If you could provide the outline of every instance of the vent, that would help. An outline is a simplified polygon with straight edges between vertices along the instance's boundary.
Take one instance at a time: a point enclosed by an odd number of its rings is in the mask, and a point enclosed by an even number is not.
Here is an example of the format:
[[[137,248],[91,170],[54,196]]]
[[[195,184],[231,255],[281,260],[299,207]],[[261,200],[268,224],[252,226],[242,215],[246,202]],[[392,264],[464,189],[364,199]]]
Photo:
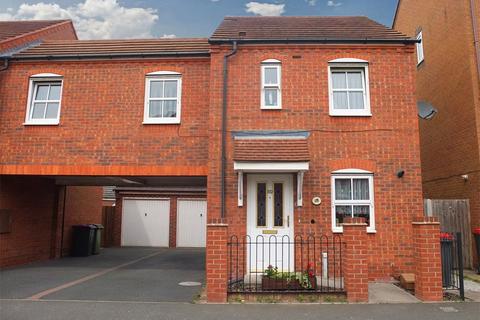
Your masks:
[[[103,200],[108,200],[115,201],[115,186],[107,186],[103,187]]]

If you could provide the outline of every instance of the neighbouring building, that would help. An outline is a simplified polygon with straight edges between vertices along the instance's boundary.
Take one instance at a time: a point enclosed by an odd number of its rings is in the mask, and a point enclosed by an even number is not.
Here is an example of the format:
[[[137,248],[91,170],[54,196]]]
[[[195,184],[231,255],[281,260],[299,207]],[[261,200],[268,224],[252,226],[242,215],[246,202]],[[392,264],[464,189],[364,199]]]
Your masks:
[[[426,199],[469,199],[471,216],[471,228],[480,226],[480,80],[480,3],[476,0],[460,0],[456,1],[442,0],[426,0],[422,1],[400,0],[397,9],[393,25],[394,28],[423,41],[417,45],[417,59],[413,62],[416,67],[416,90],[417,100],[430,102],[439,111],[432,120],[420,122],[420,130],[423,194]]]
[[[207,297],[211,301],[225,301],[229,293],[268,288],[263,272],[272,264],[281,272],[312,273],[306,286],[320,290],[346,291],[349,301],[365,301],[368,297],[368,281],[391,279],[402,273],[416,273],[416,295],[425,300],[441,300],[441,283],[438,222],[423,219],[420,155],[415,89],[414,39],[364,17],[226,17],[210,38],[179,39],[46,41],[9,56],[8,68],[1,72],[0,99],[2,110],[0,117],[0,175],[7,176],[49,177],[60,184],[115,186],[116,197],[113,242],[119,246],[206,246]]]
[[[68,254],[72,239],[71,226],[75,224],[88,223],[102,223],[101,208],[102,202],[101,188],[97,187],[73,186],[57,186],[54,180],[46,177],[22,175],[14,175],[10,176],[2,175],[0,179],[0,267],[5,267],[47,259],[60,256],[62,252]],[[71,20],[34,20],[32,21],[0,21],[0,56],[8,57],[15,53],[48,40],[78,40]],[[0,113],[3,118],[8,118],[2,98]],[[4,59],[4,63],[0,69],[8,68],[8,59]],[[7,132],[2,131],[0,140],[6,137]],[[3,85],[5,80],[0,71],[0,81]],[[36,148],[42,149],[44,145],[40,141]],[[20,157],[28,158],[28,152]],[[15,150],[10,154],[15,156]]]

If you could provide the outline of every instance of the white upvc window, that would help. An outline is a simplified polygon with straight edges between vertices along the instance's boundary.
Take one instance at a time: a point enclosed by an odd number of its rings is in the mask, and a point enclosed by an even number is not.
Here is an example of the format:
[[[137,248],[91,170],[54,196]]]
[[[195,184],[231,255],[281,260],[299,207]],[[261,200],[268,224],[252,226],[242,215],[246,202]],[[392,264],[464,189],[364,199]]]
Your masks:
[[[368,74],[368,64],[355,62],[351,63],[339,63],[335,62],[329,64],[328,70],[329,82],[329,112],[331,116],[371,116]]]
[[[332,190],[332,232],[343,232],[342,224],[345,218],[350,217],[361,217],[365,218],[368,225],[367,232],[375,232],[374,201],[373,174],[369,173],[357,173],[357,170],[353,170],[352,173],[333,173],[331,178]]]
[[[282,109],[281,81],[281,65],[279,60],[269,59],[262,62],[261,69],[261,109]]]
[[[419,43],[416,43],[417,61],[417,65],[424,61],[424,54],[423,39],[423,35],[421,30],[417,35],[416,39],[420,41]]]
[[[63,80],[60,75],[52,74],[38,74],[30,77],[29,85],[28,100],[25,122],[26,125],[58,125],[60,116]]]
[[[154,72],[148,74],[146,78],[145,106],[144,115],[144,124],[176,124],[180,123],[181,107],[181,76],[179,73],[167,72]]]

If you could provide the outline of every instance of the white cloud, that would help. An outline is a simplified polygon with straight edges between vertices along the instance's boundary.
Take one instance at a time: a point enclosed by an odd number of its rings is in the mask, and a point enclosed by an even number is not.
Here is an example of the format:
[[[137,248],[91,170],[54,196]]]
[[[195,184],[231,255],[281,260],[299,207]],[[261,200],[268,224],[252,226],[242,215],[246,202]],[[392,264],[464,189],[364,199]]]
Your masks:
[[[246,12],[252,13],[256,15],[265,16],[279,16],[286,11],[284,10],[285,4],[276,4],[264,3],[254,2],[250,2],[246,4]]]
[[[161,38],[168,39],[176,38],[176,35],[174,34],[163,34],[163,36],[161,36]]]
[[[72,19],[80,39],[104,39],[127,38],[146,38],[153,37],[152,30],[158,18],[155,10],[151,8],[142,8],[136,7],[130,8],[121,6],[117,0],[85,0],[84,2],[70,7],[64,8],[57,4],[40,2],[35,4],[21,4],[17,11],[7,10],[8,12],[0,12],[0,20],[18,20],[41,19]]]
[[[313,6],[315,6],[318,0],[306,0],[304,1],[308,3],[308,5]]]
[[[332,7],[338,7],[344,4],[340,2],[330,1],[328,1],[327,4],[327,6]]]

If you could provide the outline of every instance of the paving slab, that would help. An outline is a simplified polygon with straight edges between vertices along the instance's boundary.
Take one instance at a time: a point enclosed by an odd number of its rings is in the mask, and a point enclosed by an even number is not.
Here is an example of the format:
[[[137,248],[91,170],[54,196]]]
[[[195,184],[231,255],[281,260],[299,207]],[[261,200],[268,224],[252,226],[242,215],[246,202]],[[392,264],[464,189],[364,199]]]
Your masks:
[[[376,283],[369,283],[369,303],[378,303],[416,303],[421,301],[416,297],[392,283],[384,283],[378,282]]]

